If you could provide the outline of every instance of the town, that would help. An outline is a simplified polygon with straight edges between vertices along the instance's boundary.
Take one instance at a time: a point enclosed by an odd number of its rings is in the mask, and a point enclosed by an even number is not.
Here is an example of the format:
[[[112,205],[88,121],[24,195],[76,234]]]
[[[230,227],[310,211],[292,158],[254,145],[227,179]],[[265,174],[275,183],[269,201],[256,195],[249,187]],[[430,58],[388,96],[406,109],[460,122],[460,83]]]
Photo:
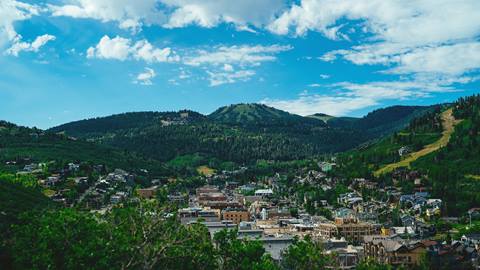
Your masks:
[[[471,222],[480,218],[480,209],[471,209],[462,217],[449,217],[442,214],[442,198],[431,197],[428,190],[423,184],[423,177],[420,173],[406,169],[397,169],[392,175],[392,185],[386,186],[365,178],[343,179],[334,175],[340,165],[334,156],[326,160],[316,162],[308,168],[300,168],[293,173],[277,172],[270,175],[249,179],[249,167],[240,167],[234,170],[217,171],[204,166],[198,168],[195,184],[190,186],[178,185],[179,179],[171,178],[151,179],[139,186],[138,176],[121,169],[107,170],[105,166],[70,163],[58,170],[49,169],[49,163],[26,163],[17,175],[34,175],[47,196],[65,207],[75,207],[102,215],[128,201],[159,200],[175,206],[177,219],[186,227],[199,222],[208,229],[211,237],[223,230],[236,231],[238,238],[260,241],[268,254],[276,261],[281,261],[284,251],[297,239],[309,237],[323,246],[325,254],[333,256],[336,269],[355,269],[358,263],[366,259],[389,265],[413,267],[419,264],[424,254],[428,254],[434,265],[468,265],[475,268],[479,267],[478,255],[480,240],[480,234],[472,233],[460,234],[451,227],[444,228],[438,224],[459,224],[461,220]],[[413,193],[403,193],[399,183],[410,181],[414,187]],[[6,165],[19,165],[15,160]]]

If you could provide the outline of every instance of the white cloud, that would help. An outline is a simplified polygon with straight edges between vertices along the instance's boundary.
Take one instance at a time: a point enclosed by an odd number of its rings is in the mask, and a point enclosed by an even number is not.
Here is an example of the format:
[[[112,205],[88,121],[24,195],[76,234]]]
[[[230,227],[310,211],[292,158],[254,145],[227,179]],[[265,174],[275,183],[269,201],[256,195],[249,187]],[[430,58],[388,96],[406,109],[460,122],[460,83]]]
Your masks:
[[[105,35],[101,39],[95,48],[91,46],[87,51],[87,57],[89,58],[114,59],[124,61],[130,56],[131,52],[131,40],[117,36],[117,37],[111,39],[110,37]]]
[[[322,79],[327,79],[331,77],[330,75],[326,74],[321,74],[318,76]]]
[[[460,76],[480,68],[480,43],[477,39],[480,35],[480,2],[476,0],[453,1],[443,0],[401,1],[367,0],[347,0],[343,1],[323,0],[301,0],[299,4],[294,4],[268,26],[269,31],[283,35],[292,33],[296,35],[304,35],[309,31],[316,31],[331,39],[348,39],[350,32],[355,32],[356,37],[367,36],[359,39],[360,44],[348,49],[338,50],[326,53],[319,59],[330,62],[340,57],[358,65],[383,65],[389,68],[384,72],[418,76],[426,73],[438,78],[445,76]],[[353,25],[345,26],[350,21],[355,21]]]
[[[149,62],[174,62],[180,60],[179,56],[175,55],[171,49],[167,47],[162,49],[156,48],[152,45],[146,40],[141,40],[134,45],[132,49],[133,49],[134,53],[133,55],[135,59],[139,60],[143,60]]]
[[[89,18],[99,20],[103,22],[117,22],[120,28],[127,29],[136,32],[140,30],[143,25],[160,24],[165,21],[165,17],[162,11],[158,9],[159,0],[94,0],[72,0],[69,4],[63,5],[48,5],[50,11],[53,16],[66,16],[76,18]]]
[[[276,45],[264,46],[260,45],[250,46],[245,45],[239,46],[233,46],[229,47],[223,46],[216,47],[213,51],[202,50],[197,52],[197,55],[185,58],[185,64],[195,66],[206,64],[218,65],[233,64],[244,66],[254,66],[259,65],[263,62],[267,62],[277,60],[275,55],[281,52],[287,51],[292,49],[292,47],[288,45]]]
[[[231,72],[234,70],[233,66],[229,64],[224,64],[223,69],[224,71]]]
[[[255,71],[251,70],[239,70],[241,71],[225,72],[213,72],[207,71],[209,78],[210,86],[217,86],[225,84],[229,84],[234,83],[240,81],[246,81],[250,80],[251,77],[255,75]]]
[[[283,0],[271,0],[267,1],[247,0],[238,1],[224,0],[161,0],[161,2],[169,7],[174,9],[173,13],[169,14],[167,22],[164,25],[164,27],[171,28],[184,27],[192,24],[210,28],[218,25],[222,23],[231,23],[235,25],[237,30],[255,32],[249,25],[260,27],[267,24],[284,8],[285,4]]]
[[[443,81],[415,80],[411,81],[374,82],[362,84],[344,82],[324,86],[330,90],[334,90],[334,94],[310,94],[307,92],[300,93],[296,98],[283,100],[279,99],[265,99],[260,102],[270,106],[300,115],[310,115],[316,113],[325,113],[330,115],[339,116],[347,115],[352,112],[365,108],[380,104],[384,101],[391,100],[404,100],[413,99],[421,97],[428,97],[431,93],[440,92],[455,91],[453,88],[448,86],[451,82]]]
[[[169,48],[156,48],[146,40],[140,40],[133,44],[132,40],[117,36],[114,38],[110,38],[109,36],[105,35],[95,47],[90,47],[87,51],[87,58],[114,59],[123,61],[132,58],[138,60],[142,60],[150,63],[157,62],[172,62],[179,61],[179,57]]]
[[[266,62],[276,61],[276,54],[293,49],[288,45],[280,45],[276,44],[268,46],[259,45],[251,46],[247,45],[235,46],[217,46],[210,50],[200,50],[189,56],[183,58],[184,64],[205,69],[207,73],[210,86],[216,86],[249,80],[257,73],[252,69]]]
[[[149,68],[145,68],[145,71],[137,75],[136,80],[134,80],[134,83],[138,84],[147,85],[153,85],[152,80],[152,79],[156,77],[156,73],[153,69]]]
[[[473,0],[456,1],[440,0],[408,1],[360,0],[346,0],[342,1],[326,0],[302,0],[299,5],[294,4],[286,11],[269,25],[270,30],[279,34],[287,34],[293,30],[295,34],[302,35],[309,31],[318,31],[331,38],[341,38],[340,33],[342,26],[336,23],[343,18],[350,20],[365,20],[357,25],[364,30],[374,34],[376,39],[397,43],[423,44],[470,38],[478,33],[480,25],[480,2]],[[332,28],[334,33],[330,33]]]
[[[38,52],[40,48],[50,41],[54,40],[57,38],[55,36],[47,34],[41,36],[39,36],[32,42],[30,43],[21,41],[21,36],[17,35],[12,45],[9,49],[7,49],[6,53],[14,56],[18,56],[18,54],[22,51]]]
[[[258,27],[268,24],[285,6],[284,0],[278,0],[261,1],[251,0],[234,1],[226,0],[114,0],[70,0],[68,4],[60,5],[48,5],[49,10],[53,16],[66,16],[76,18],[89,18],[99,20],[103,22],[117,22],[120,28],[127,29],[137,32],[145,25],[160,25],[167,28],[173,28],[184,27],[190,25],[197,25],[203,27],[213,27],[223,23],[231,23],[240,31],[256,31],[249,27],[251,25]]]
[[[17,1],[13,0],[2,0],[0,3],[0,47],[4,47],[2,46],[9,41],[12,41],[21,39],[16,32],[13,24],[17,21],[27,20],[33,16],[39,15],[40,9],[38,6]]]

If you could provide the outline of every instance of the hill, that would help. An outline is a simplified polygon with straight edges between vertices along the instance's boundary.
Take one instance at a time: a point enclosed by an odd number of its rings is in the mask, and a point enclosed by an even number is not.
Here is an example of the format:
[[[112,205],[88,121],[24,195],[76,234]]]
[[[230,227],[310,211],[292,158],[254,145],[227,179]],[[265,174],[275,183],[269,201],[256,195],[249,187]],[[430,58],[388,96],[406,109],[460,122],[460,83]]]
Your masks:
[[[336,118],[333,116],[328,115],[323,113],[317,113],[312,115],[306,116],[308,117],[321,120],[322,121],[326,123],[328,123],[329,120],[334,119]]]
[[[237,104],[233,105],[227,106],[218,109],[209,115],[208,118],[216,122],[227,124],[242,125],[268,126],[281,125],[285,126],[291,124],[297,124],[300,122],[309,122],[321,125],[320,121],[310,121],[310,119],[306,118],[267,106],[263,104]]]
[[[163,170],[163,166],[157,160],[149,160],[124,151],[105,145],[99,145],[94,143],[76,139],[60,134],[56,134],[33,128],[20,127],[4,121],[0,121],[0,168],[4,167],[6,162],[10,161],[14,161],[18,164],[33,162],[58,161],[59,164],[64,164],[70,162],[83,162],[95,164],[104,164],[111,168],[119,168],[137,170],[141,168],[150,169],[152,173],[161,174]]]
[[[442,124],[444,129],[442,132],[442,136],[436,141],[430,144],[424,146],[421,150],[411,153],[399,162],[394,163],[386,165],[381,168],[373,173],[377,176],[393,171],[397,168],[406,167],[410,167],[410,164],[418,159],[436,151],[448,145],[453,132],[456,125],[462,121],[458,120],[453,117],[452,108],[451,108],[441,113]]]
[[[444,201],[443,210],[446,215],[458,216],[464,214],[470,208],[480,206],[480,183],[477,179],[480,174],[480,107],[480,95],[460,99],[453,104],[447,104],[412,120],[406,128],[369,145],[339,155],[339,163],[343,165],[338,169],[338,173],[350,178],[363,177],[376,180],[382,185],[392,185],[392,176],[398,177],[412,172],[420,176],[422,189],[430,191],[432,198],[440,198]],[[398,183],[405,193],[413,192],[414,186],[413,182],[402,178]],[[401,157],[399,150],[403,148],[409,151]]]
[[[64,132],[70,136],[81,138],[89,138],[108,135],[117,131],[132,129],[140,129],[155,125],[167,125],[173,122],[180,122],[184,123],[204,120],[206,117],[196,112],[185,110],[177,112],[135,112],[118,114],[105,117],[100,117],[72,122],[52,128],[49,131],[56,133]]]
[[[380,137],[402,129],[406,127],[412,119],[419,117],[438,108],[437,104],[432,106],[393,106],[375,110],[360,118],[343,117],[333,118],[328,121],[328,124],[335,127],[350,128],[364,132],[372,137]]]
[[[207,116],[189,111],[163,113],[157,112],[149,112],[129,113],[68,123],[51,129],[48,131],[66,134],[137,153],[156,160],[165,161],[170,160],[178,156],[197,153],[209,157],[240,163],[252,162],[258,159],[275,160],[295,160],[326,153],[345,151],[384,134],[383,128],[388,126],[388,132],[403,128],[412,116],[428,110],[424,107],[379,110],[362,118],[333,118],[326,122],[318,117],[327,117],[318,113],[315,117],[304,117],[283,111],[261,104],[237,104],[220,108]]]

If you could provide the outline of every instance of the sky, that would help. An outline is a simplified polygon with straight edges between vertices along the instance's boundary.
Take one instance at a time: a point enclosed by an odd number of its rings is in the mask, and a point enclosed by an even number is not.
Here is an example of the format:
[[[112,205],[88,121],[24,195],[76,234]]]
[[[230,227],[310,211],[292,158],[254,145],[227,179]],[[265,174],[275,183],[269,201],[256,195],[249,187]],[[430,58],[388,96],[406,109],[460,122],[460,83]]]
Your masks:
[[[480,92],[480,0],[240,0],[0,0],[0,119],[23,125],[47,128],[71,121],[133,111],[170,111],[189,109],[207,114],[222,106],[238,103],[261,103],[296,114],[305,115],[324,113],[336,116],[361,116],[374,109],[394,105],[426,105],[453,101],[460,97]]]

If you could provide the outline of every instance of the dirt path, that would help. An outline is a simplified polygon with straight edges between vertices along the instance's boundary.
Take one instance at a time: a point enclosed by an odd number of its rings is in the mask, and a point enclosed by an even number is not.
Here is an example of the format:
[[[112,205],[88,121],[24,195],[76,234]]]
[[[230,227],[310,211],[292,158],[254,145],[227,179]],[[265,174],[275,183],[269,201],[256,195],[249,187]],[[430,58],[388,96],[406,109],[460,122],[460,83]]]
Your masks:
[[[429,154],[447,145],[450,139],[455,127],[461,120],[456,120],[453,115],[452,110],[453,109],[449,109],[443,112],[441,116],[444,130],[440,139],[433,143],[426,146],[421,150],[413,153],[409,155],[404,159],[396,163],[389,164],[385,166],[374,172],[375,177],[387,173],[397,168],[404,167],[409,167],[411,162],[415,161],[419,158]]]

